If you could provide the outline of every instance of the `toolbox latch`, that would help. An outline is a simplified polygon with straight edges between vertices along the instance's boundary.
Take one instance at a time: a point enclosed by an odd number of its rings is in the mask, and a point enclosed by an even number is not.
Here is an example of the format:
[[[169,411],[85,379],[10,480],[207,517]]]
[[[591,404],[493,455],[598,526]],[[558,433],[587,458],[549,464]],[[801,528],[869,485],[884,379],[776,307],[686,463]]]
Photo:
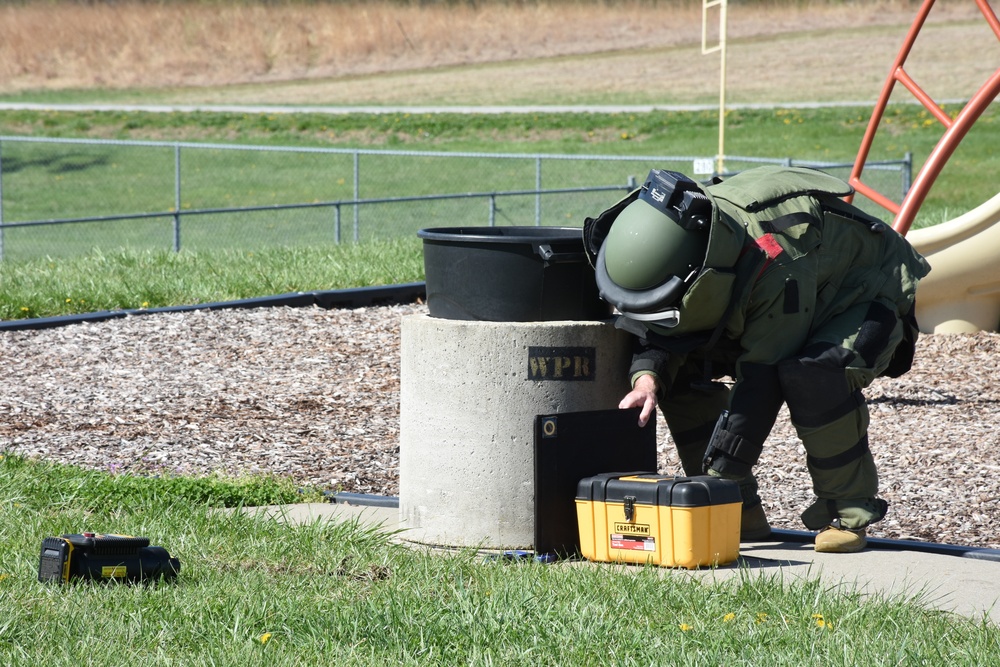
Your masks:
[[[634,518],[636,496],[624,496],[624,514],[626,522],[633,522]]]

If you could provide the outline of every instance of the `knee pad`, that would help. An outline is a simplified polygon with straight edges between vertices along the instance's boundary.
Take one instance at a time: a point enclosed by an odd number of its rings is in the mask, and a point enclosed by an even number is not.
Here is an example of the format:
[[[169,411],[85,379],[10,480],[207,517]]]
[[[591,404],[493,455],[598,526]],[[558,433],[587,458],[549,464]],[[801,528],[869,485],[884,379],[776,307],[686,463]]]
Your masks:
[[[732,396],[731,412],[723,412],[709,441],[704,468],[705,472],[712,470],[724,477],[735,479],[743,479],[747,477],[759,458],[765,441],[773,426],[783,400],[776,367],[768,364],[742,363],[739,369],[743,390]]]
[[[853,351],[831,344],[824,344],[805,349],[804,355],[778,363],[778,374],[780,385],[793,423],[798,426],[813,427],[825,425],[856,410],[864,401],[861,391],[850,389],[845,369],[856,356]]]

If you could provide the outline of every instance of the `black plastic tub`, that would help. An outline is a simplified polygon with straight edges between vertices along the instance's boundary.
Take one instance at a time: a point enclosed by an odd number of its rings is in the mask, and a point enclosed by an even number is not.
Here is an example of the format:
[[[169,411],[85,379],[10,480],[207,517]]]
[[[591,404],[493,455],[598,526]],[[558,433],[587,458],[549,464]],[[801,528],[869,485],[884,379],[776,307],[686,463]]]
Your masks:
[[[497,321],[600,320],[610,316],[609,306],[600,299],[591,267],[585,255],[581,229],[560,227],[456,227],[419,230],[418,236],[423,239],[427,302],[430,316],[447,319]]]

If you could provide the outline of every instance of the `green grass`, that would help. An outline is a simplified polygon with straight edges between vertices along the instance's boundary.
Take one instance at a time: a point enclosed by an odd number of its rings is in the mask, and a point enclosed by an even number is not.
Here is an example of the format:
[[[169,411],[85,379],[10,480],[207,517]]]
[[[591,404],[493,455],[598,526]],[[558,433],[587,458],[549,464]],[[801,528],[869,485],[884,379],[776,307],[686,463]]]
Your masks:
[[[0,319],[7,320],[109,310],[126,310],[224,301],[287,293],[416,282],[423,280],[423,260],[421,243],[415,236],[411,238],[348,245],[307,248],[269,248],[258,251],[183,252],[122,250],[111,253],[95,252],[79,257],[0,263]]]
[[[658,568],[519,564],[491,561],[474,552],[430,553],[393,543],[391,536],[356,522],[321,522],[292,526],[249,512],[220,511],[219,506],[241,501],[241,488],[229,488],[226,501],[193,497],[176,479],[135,479],[5,456],[0,461],[0,502],[18,517],[0,524],[0,663],[7,665],[383,665],[387,664],[696,665],[992,665],[1000,656],[996,627],[930,610],[917,599],[866,597],[848,589],[829,589],[818,580],[787,582],[776,576],[746,570],[730,581],[717,583]],[[66,586],[36,581],[41,538],[86,530],[142,535],[181,560],[181,572],[176,580],[134,585],[75,580]],[[136,490],[120,496],[107,492],[117,487]],[[244,505],[260,499],[247,492]]]

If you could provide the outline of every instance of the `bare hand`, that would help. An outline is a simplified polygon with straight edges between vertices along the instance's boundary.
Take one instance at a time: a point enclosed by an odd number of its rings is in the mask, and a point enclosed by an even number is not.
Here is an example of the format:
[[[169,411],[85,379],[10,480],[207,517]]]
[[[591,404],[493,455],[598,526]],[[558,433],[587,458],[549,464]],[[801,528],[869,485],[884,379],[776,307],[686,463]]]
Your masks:
[[[619,409],[626,409],[638,407],[642,408],[639,416],[638,425],[643,428],[654,414],[657,404],[657,394],[658,384],[654,375],[647,374],[641,376],[637,379],[633,388],[619,403]]]

